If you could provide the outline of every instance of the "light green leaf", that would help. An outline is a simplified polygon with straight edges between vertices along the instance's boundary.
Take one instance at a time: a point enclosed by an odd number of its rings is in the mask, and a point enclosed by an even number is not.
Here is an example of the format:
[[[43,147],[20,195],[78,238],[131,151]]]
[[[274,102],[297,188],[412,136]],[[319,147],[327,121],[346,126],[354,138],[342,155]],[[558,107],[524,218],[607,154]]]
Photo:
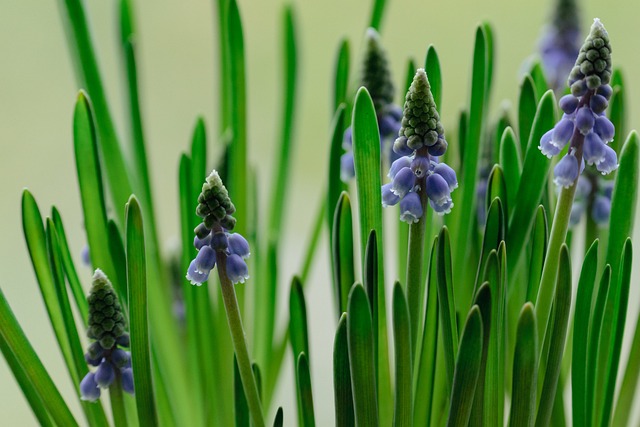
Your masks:
[[[549,354],[542,354],[546,361],[546,366],[535,425],[539,427],[549,426],[560,374],[562,357],[564,352],[571,302],[571,268],[569,252],[567,246],[563,243],[560,253],[560,259],[555,290],[555,296],[553,304],[553,311],[548,330],[551,334],[549,344]]]
[[[505,239],[506,229],[506,222],[502,207],[502,203],[500,197],[492,199],[487,212],[485,228],[479,261],[476,276],[474,288],[474,292],[477,292],[483,278],[483,274],[487,259],[491,250],[497,250],[499,243]]]
[[[340,46],[337,53],[336,58],[334,76],[334,111],[338,110],[340,106],[348,102],[347,98],[350,64],[350,43],[345,37],[340,41]]]
[[[534,223],[531,235],[532,248],[529,263],[529,269],[527,293],[526,300],[532,303],[536,301],[545,258],[548,241],[548,227],[545,209],[541,204],[537,209]]]
[[[524,155],[527,151],[527,147],[531,132],[535,115],[537,111],[538,99],[536,92],[535,84],[531,76],[527,75],[523,80],[520,87],[520,93],[518,103],[518,133],[520,145],[520,152]]]
[[[611,84],[613,91],[609,104],[608,113],[610,119],[614,125],[615,135],[614,140],[609,143],[609,146],[619,153],[621,148],[624,136],[627,134],[627,110],[624,79],[621,69],[614,69]]]
[[[496,198],[500,199],[504,217],[508,219],[509,207],[507,202],[508,198],[507,191],[507,183],[505,179],[503,170],[501,166],[496,163],[493,167],[487,180],[486,208],[488,209],[492,201]]]
[[[289,332],[293,354],[297,358],[300,353],[309,354],[309,344],[306,307],[304,294],[301,283],[299,278],[294,277],[291,284],[289,304],[290,317],[289,326]]]
[[[384,16],[384,12],[386,3],[386,0],[373,0],[372,10],[371,15],[370,22],[369,26],[376,29],[379,33],[381,29],[382,20]]]
[[[348,295],[352,286],[355,281],[354,262],[353,231],[351,205],[348,193],[343,192],[340,196],[335,210],[332,235],[333,245],[332,249],[334,290],[337,298],[337,311],[339,315],[347,310]]]
[[[438,237],[438,249],[436,261],[437,265],[437,286],[440,316],[441,330],[443,337],[444,352],[447,372],[447,377],[448,389],[450,389],[453,382],[456,356],[458,351],[458,334],[455,305],[453,290],[454,286],[453,284],[449,235],[447,228],[443,227]]]
[[[521,177],[521,163],[519,149],[516,137],[511,127],[506,127],[502,134],[500,144],[499,161],[503,170],[507,193],[507,206],[514,206],[517,195],[517,191]]]

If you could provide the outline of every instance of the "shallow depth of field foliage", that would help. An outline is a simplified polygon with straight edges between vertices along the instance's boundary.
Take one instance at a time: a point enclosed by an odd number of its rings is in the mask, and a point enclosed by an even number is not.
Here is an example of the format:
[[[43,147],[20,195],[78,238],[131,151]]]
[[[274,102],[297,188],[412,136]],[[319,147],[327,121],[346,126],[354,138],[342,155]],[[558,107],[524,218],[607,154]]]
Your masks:
[[[630,32],[585,15],[576,0],[553,0],[537,49],[521,48],[522,71],[512,89],[518,102],[491,108],[501,57],[496,40],[519,37],[491,25],[491,17],[468,30],[470,59],[466,82],[468,101],[455,115],[443,115],[442,104],[447,102],[441,50],[427,39],[421,58],[407,58],[404,76],[393,76],[389,53],[405,47],[386,43],[386,32],[403,30],[384,26],[386,12],[402,2],[371,1],[360,40],[343,39],[335,48],[334,62],[321,69],[301,69],[301,37],[315,37],[298,24],[293,5],[283,5],[279,21],[271,24],[281,37],[279,55],[260,67],[279,67],[280,95],[270,116],[278,132],[275,138],[248,126],[248,111],[255,100],[247,85],[248,63],[242,7],[234,0],[213,1],[217,61],[216,128],[208,117],[193,117],[193,133],[171,171],[179,188],[171,206],[159,205],[150,176],[154,147],[147,139],[138,69],[140,54],[134,0],[119,0],[116,29],[127,115],[122,122],[115,117],[87,16],[92,2],[67,0],[58,2],[78,88],[72,116],[73,141],[52,141],[72,144],[77,180],[68,184],[79,191],[84,227],[65,222],[63,210],[38,203],[39,195],[25,188],[21,201],[22,228],[35,279],[19,286],[38,286],[56,343],[76,393],[62,393],[14,314],[4,291],[15,284],[0,284],[0,349],[37,421],[45,426],[250,426],[314,425],[330,419],[338,426],[622,426],[631,424],[640,368],[640,324],[636,324],[637,303],[632,300],[633,232],[636,209],[640,140],[627,113],[632,102],[627,86],[636,80],[616,65],[616,43]],[[292,241],[285,240],[296,179],[293,153],[306,143],[323,145],[328,169],[311,180],[317,204],[303,207],[312,227]],[[298,138],[300,79],[312,79],[324,88],[333,114],[324,139],[305,141]],[[333,388],[319,386],[311,368],[319,359],[310,333],[315,322],[335,332],[329,353]],[[320,303],[308,297],[312,269],[324,271],[322,284],[332,293],[320,319],[307,314]],[[167,250],[158,212],[179,211],[179,243]],[[253,145],[268,145],[274,164],[270,175],[254,165],[250,151]],[[83,232],[82,261],[67,236]],[[333,416],[314,412],[318,401],[333,401]],[[299,254],[300,265],[291,267],[291,253]]]

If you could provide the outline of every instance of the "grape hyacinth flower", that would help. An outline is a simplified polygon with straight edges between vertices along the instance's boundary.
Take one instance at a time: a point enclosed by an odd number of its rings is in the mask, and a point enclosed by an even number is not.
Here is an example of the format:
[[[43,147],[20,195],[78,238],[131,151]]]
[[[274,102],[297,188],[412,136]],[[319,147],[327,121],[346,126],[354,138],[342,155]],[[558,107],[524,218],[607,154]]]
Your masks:
[[[580,221],[587,208],[590,207],[590,212],[587,212],[596,225],[602,226],[606,225],[609,219],[613,186],[613,181],[603,179],[595,175],[591,175],[587,176],[581,175],[577,183],[574,203],[572,207],[569,225],[572,227],[576,226]]]
[[[544,28],[544,32],[539,44],[542,65],[550,86],[558,93],[564,89],[564,84],[571,71],[580,48],[581,36],[579,21],[579,11],[575,0],[557,0],[556,6],[553,12],[551,23]]]
[[[427,200],[437,214],[442,215],[449,213],[453,205],[450,193],[458,186],[455,172],[447,165],[438,161],[438,157],[446,152],[447,144],[426,73],[423,69],[418,69],[406,97],[401,127],[393,146],[394,152],[401,156],[392,163],[388,175],[392,182],[382,186],[383,207],[400,204],[400,219],[410,224],[417,223],[423,215]]]
[[[375,29],[368,28],[365,38],[365,54],[362,66],[362,74],[360,84],[368,90],[374,104],[380,134],[381,152],[388,154],[389,163],[393,163],[399,156],[394,153],[391,146],[385,148],[385,143],[398,133],[402,111],[398,106],[393,104],[394,88],[386,54],[381,44],[379,35]],[[341,158],[341,178],[344,182],[348,182],[355,176],[354,161],[353,156],[351,127],[344,132],[343,145],[345,152]]]
[[[232,215],[236,210],[229,197],[228,193],[215,169],[206,179],[199,197],[196,212],[204,221],[195,228],[194,247],[198,250],[198,254],[190,264],[186,276],[193,285],[200,285],[208,280],[211,271],[215,267],[217,262],[225,262],[226,272],[232,283],[244,283],[249,277],[248,268],[244,260],[250,256],[250,251],[248,243],[244,237],[237,233],[229,232],[234,228],[236,220]]]
[[[110,387],[114,382],[121,385],[123,390],[132,395],[134,391],[130,352],[121,349],[129,347],[130,340],[126,328],[125,319],[117,296],[109,280],[101,270],[97,268],[92,279],[92,287],[88,298],[89,310],[88,327],[87,337],[95,342],[89,345],[84,359],[89,365],[97,368],[95,372],[88,372],[80,383],[81,399],[88,401],[95,401],[100,397],[101,389]]]
[[[564,113],[562,118],[553,129],[546,133],[541,139],[539,148],[545,156],[551,157],[558,154],[568,145],[568,152],[554,168],[555,184],[567,188],[573,185],[584,168],[584,163],[595,166],[602,175],[608,174],[617,168],[617,157],[615,151],[607,145],[614,137],[614,126],[604,113],[612,93],[610,83],[611,73],[611,48],[607,31],[599,20],[595,19],[589,35],[581,49],[568,80],[572,93],[561,97],[559,104]]]

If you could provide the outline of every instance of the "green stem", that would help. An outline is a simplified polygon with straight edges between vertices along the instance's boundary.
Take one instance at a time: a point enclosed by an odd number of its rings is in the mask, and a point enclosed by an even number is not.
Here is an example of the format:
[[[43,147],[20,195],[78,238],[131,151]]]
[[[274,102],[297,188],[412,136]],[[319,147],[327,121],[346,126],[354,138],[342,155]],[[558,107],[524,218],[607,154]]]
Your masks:
[[[323,194],[322,202],[317,212],[311,237],[305,255],[301,275],[301,281],[304,286],[306,284],[309,272],[313,262],[315,260],[315,256],[325,217],[326,217],[326,198]]]
[[[222,294],[226,310],[228,323],[236,355],[238,367],[249,409],[254,427],[265,427],[261,405],[257,387],[252,368],[238,304],[234,287],[227,275],[226,268],[226,256],[223,252],[217,251],[217,267],[220,280]]]
[[[549,319],[551,308],[552,299],[554,294],[559,263],[561,245],[564,243],[567,233],[572,206],[576,189],[576,181],[568,188],[563,188],[558,199],[550,236],[549,244],[543,268],[536,305],[536,313],[539,342],[543,342],[545,332]],[[578,159],[582,160],[582,143],[579,143],[575,154]]]
[[[420,197],[423,213],[418,222],[410,225],[409,234],[407,266],[406,280],[407,286],[407,295],[410,319],[411,347],[412,361],[415,357],[416,348],[418,333],[418,320],[420,316],[421,304],[422,277],[423,279],[422,269],[424,258],[424,243],[427,218],[427,196],[424,190],[426,181],[424,177],[417,183],[421,189],[418,193]]]
[[[115,427],[127,427],[128,424],[124,404],[121,374],[117,370],[115,379],[109,388],[110,399],[111,401],[112,411],[114,422]]]

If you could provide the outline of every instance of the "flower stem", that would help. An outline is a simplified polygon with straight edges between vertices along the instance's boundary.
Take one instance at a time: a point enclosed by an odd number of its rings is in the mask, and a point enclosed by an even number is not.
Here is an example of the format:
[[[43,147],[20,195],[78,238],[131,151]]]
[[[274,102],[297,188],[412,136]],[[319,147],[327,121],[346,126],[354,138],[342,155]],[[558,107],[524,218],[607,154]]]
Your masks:
[[[418,222],[410,225],[409,234],[406,277],[407,289],[407,298],[409,307],[411,339],[411,347],[412,361],[415,356],[415,351],[417,343],[418,331],[418,321],[420,317],[420,303],[423,299],[421,294],[423,273],[422,275],[422,268],[424,260],[424,243],[427,219],[427,197],[424,189],[426,180],[423,177],[418,184],[421,188],[418,192],[423,210],[423,214],[420,218]]]
[[[109,388],[109,392],[110,396],[112,411],[114,422],[115,427],[127,427],[128,424],[124,405],[122,384],[121,375],[117,370],[115,379]]]
[[[227,275],[226,270],[226,255],[222,252],[218,250],[217,257],[217,268],[220,280],[222,294],[226,311],[228,323],[236,355],[238,367],[249,409],[253,422],[256,427],[265,427],[261,405],[257,386],[255,380],[247,347],[245,333],[243,327],[237,299],[234,287]]]
[[[551,230],[549,244],[543,268],[537,299],[535,304],[538,332],[539,343],[543,340],[549,319],[551,309],[551,305],[556,283],[556,278],[558,270],[561,246],[565,241],[567,233],[573,201],[576,190],[576,181],[568,188],[563,188],[558,199]],[[581,146],[576,155],[578,159],[582,158]]]

